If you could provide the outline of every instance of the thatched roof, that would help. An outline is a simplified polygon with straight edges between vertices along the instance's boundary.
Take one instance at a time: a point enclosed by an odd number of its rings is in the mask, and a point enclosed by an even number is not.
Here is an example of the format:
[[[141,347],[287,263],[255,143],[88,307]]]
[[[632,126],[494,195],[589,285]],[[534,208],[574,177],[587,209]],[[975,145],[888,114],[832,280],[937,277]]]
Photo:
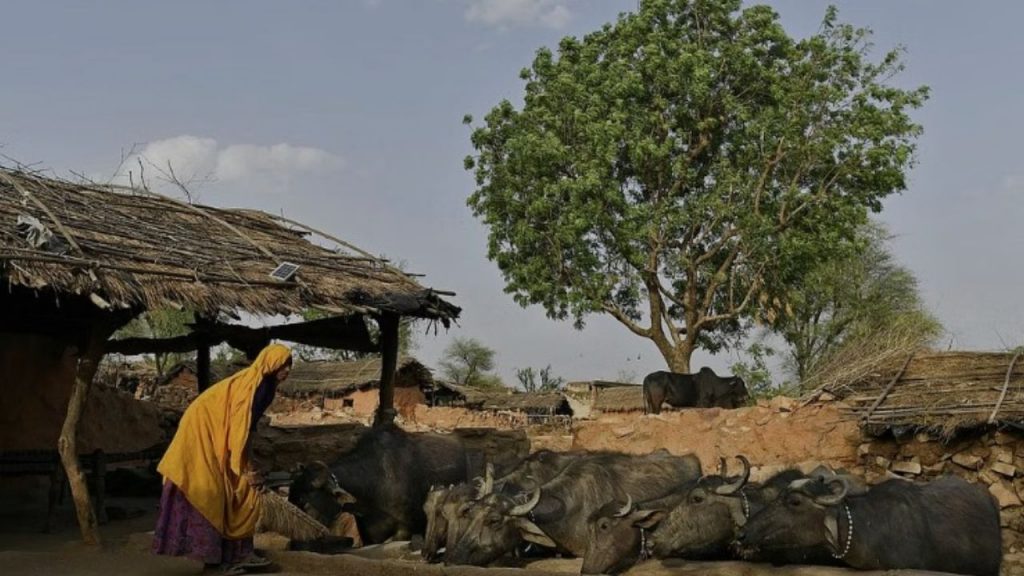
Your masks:
[[[253,210],[229,210],[186,203],[137,189],[108,185],[73,183],[0,168],[0,280],[10,286],[88,296],[101,307],[158,309],[186,307],[211,316],[219,311],[243,311],[255,314],[296,314],[314,307],[336,315],[382,311],[447,321],[459,315],[459,309],[383,261],[336,239],[279,216]],[[299,265],[296,275],[285,282],[268,276],[283,261]],[[346,248],[328,249],[305,239],[314,232]]]
[[[603,412],[617,412],[640,411],[644,409],[642,386],[636,385],[627,385],[625,386],[603,387],[598,390],[595,401],[592,408]]]
[[[967,429],[994,423],[1024,424],[1024,362],[1013,353],[999,352],[938,352],[922,350],[907,357],[880,365],[873,372],[854,381],[833,384],[827,391],[845,400],[851,414],[857,417],[869,431],[879,432],[895,427],[933,431],[949,436],[961,429]]]
[[[466,408],[484,411],[503,411],[522,412],[534,414],[552,414],[559,410],[568,410],[568,405],[564,396],[561,392],[534,392],[530,393],[515,391],[511,389],[483,389],[458,385],[448,382],[436,381],[435,385],[439,388],[444,388],[455,392],[464,399],[463,404]]]
[[[331,396],[344,396],[358,390],[378,387],[381,375],[382,359],[378,356],[365,359],[346,362],[328,361],[296,362],[288,378],[279,389],[280,393],[290,396],[306,396],[312,394],[323,394]],[[431,371],[413,357],[399,358],[395,381],[395,387],[425,387],[434,384]]]

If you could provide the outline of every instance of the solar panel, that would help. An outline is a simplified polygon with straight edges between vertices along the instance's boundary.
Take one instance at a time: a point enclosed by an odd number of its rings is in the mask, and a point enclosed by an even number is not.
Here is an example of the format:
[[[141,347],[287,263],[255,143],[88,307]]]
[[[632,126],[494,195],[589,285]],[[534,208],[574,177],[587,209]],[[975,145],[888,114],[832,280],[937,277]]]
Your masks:
[[[291,280],[299,268],[299,266],[295,264],[287,262],[281,262],[270,274],[271,277],[279,281],[285,282]]]

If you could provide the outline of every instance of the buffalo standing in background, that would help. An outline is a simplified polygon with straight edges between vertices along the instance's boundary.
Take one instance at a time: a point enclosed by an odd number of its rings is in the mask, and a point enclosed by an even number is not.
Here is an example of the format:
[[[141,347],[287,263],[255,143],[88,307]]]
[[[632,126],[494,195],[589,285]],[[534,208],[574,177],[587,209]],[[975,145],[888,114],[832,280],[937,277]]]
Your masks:
[[[860,496],[849,495],[849,481],[843,477],[823,482],[806,479],[793,482],[782,495],[750,519],[738,538],[737,545],[743,557],[751,558],[769,552],[826,545],[834,557],[857,569],[917,569],[983,576],[998,576],[1002,554],[999,507],[985,488],[954,476],[946,476],[924,485],[913,484],[902,480],[891,480],[872,487]]]
[[[660,414],[663,402],[675,407],[711,407],[736,408],[745,405],[750,397],[742,378],[735,376],[718,377],[709,367],[704,367],[696,374],[683,374],[664,371],[658,371],[648,374],[643,381],[643,392],[646,413]]]

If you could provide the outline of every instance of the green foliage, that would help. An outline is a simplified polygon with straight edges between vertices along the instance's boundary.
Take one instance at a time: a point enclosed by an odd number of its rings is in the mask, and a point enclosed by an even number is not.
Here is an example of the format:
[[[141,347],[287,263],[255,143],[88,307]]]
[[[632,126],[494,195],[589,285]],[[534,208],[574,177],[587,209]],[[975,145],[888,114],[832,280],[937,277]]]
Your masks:
[[[894,325],[912,326],[926,339],[941,331],[941,324],[925,310],[918,293],[917,280],[910,271],[895,261],[887,246],[889,235],[881,224],[870,223],[860,227],[852,241],[839,243],[833,251],[834,257],[818,262],[808,270],[802,281],[796,283],[787,298],[789,311],[776,325],[776,330],[790,347],[786,364],[789,372],[801,382],[824,358],[828,357],[848,339],[859,340],[877,334]]]
[[[565,383],[565,378],[552,376],[551,371],[551,366],[549,365],[544,368],[536,371],[531,367],[516,370],[516,375],[522,389],[526,392],[537,392],[558,391]]]
[[[838,23],[835,9],[827,11],[820,32],[801,41],[788,37],[771,7],[757,6],[741,9],[741,0],[642,0],[639,9],[581,38],[564,37],[555,53],[543,47],[521,75],[526,85],[523,109],[501,101],[471,133],[476,154],[465,159],[466,168],[474,172],[477,186],[467,203],[489,229],[488,254],[504,275],[507,290],[520,305],[541,305],[552,319],[572,319],[580,328],[589,314],[610,314],[635,334],[653,341],[672,370],[688,373],[690,356],[696,347],[715,352],[735,341],[751,319],[774,323],[786,307],[787,285],[815,261],[830,257],[832,246],[850,237],[887,196],[903,189],[921,129],[907,114],[926,100],[927,89],[898,89],[888,83],[903,68],[898,50],[884,54],[877,63],[869,59],[869,31]]]
[[[751,400],[755,401],[759,399],[770,398],[787,392],[787,388],[784,384],[778,385],[773,382],[771,370],[768,366],[768,359],[775,355],[776,351],[759,340],[748,345],[743,354],[743,358],[731,365],[731,373],[742,378],[747,387]]]
[[[135,318],[115,334],[114,338],[138,338],[161,339],[187,335],[190,331],[189,324],[194,323],[195,317],[192,311],[169,308],[158,310],[148,311]],[[156,369],[158,376],[162,376],[167,369],[178,363],[193,358],[193,353],[157,353],[143,355]]]
[[[504,387],[497,375],[487,373],[495,368],[495,351],[487,347],[476,339],[456,337],[445,350],[439,364],[443,377],[459,385],[481,387],[485,388]]]

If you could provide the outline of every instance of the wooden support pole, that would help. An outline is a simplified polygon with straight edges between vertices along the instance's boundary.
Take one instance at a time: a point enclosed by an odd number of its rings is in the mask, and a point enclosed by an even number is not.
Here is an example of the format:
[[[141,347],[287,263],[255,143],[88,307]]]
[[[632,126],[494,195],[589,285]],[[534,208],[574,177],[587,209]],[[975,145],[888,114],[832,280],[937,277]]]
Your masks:
[[[209,344],[205,339],[201,339],[197,352],[196,364],[197,372],[198,392],[201,393],[207,389],[211,384],[211,376],[210,372],[211,358],[211,348]]]
[[[394,399],[394,387],[399,345],[399,325],[400,317],[393,313],[384,313],[378,319],[380,330],[380,341],[382,361],[379,391],[379,403],[375,417],[374,425],[385,425],[393,423],[395,418]]]
[[[82,412],[99,363],[103,355],[105,341],[113,331],[94,326],[78,362],[75,381],[69,402],[66,416],[58,442],[58,450],[64,470],[65,469],[75,506],[80,529],[85,543],[91,545],[100,545],[100,540],[96,515],[91,503],[87,483],[78,459],[77,431]]]

